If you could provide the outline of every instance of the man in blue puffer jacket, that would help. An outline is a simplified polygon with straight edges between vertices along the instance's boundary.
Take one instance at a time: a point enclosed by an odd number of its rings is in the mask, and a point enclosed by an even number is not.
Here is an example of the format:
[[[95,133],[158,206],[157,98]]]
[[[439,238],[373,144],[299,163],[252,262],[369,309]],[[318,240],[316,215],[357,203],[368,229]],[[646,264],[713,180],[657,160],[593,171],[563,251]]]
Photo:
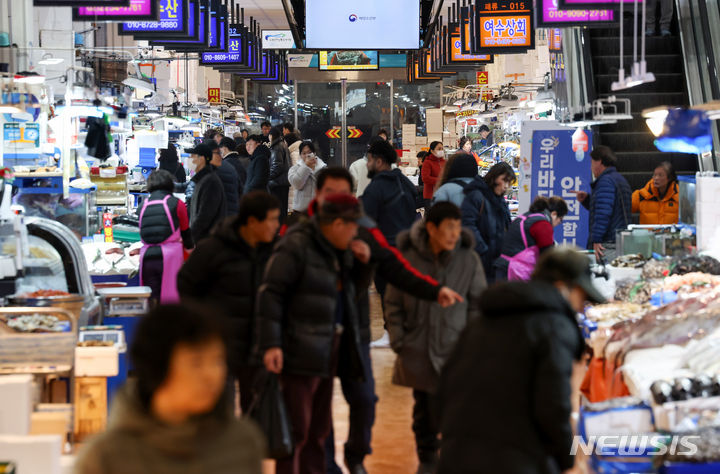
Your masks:
[[[591,153],[591,169],[595,180],[591,185],[592,193],[576,191],[578,201],[590,211],[590,233],[588,243],[588,248],[594,250],[596,258],[603,257],[610,262],[615,256],[615,238],[616,230],[626,228],[631,222],[631,214],[632,194],[630,186],[626,180],[616,169],[617,158],[611,149],[605,146],[595,146]]]

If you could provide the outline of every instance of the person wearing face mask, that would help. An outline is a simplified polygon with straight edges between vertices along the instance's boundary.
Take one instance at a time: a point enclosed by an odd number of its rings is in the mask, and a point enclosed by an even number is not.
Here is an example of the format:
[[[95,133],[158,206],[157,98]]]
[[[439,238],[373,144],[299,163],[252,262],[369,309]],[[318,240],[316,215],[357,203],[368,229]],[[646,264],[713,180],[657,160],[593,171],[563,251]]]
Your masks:
[[[528,212],[520,216],[511,223],[503,240],[501,255],[495,262],[496,276],[496,281],[521,279],[528,280],[540,254],[552,248],[554,244],[554,227],[559,225],[568,212],[567,203],[560,197],[554,196],[549,198],[540,196],[533,201]]]
[[[571,425],[571,377],[581,358],[585,346],[576,318],[577,313],[583,311],[586,302],[601,303],[605,300],[592,283],[590,267],[587,257],[572,249],[552,249],[541,257],[530,282],[502,282],[486,290],[480,300],[481,317],[469,323],[446,364],[440,380],[437,400],[440,411],[441,451],[437,474],[524,473],[529,474],[576,473],[575,460],[571,452],[573,433]],[[494,381],[496,386],[488,386],[489,381]]]
[[[473,150],[473,140],[466,136],[463,136],[459,142],[459,148],[458,152],[460,152],[471,155],[476,161],[478,165],[483,161]]]
[[[213,156],[213,151],[207,144],[200,144],[193,148],[184,150],[191,155],[192,166],[196,172],[192,179],[193,187],[193,192],[189,207],[190,228],[193,240],[196,244],[201,240],[209,235],[213,227],[226,216],[226,199],[222,181],[215,172],[215,168],[211,163]]]
[[[300,152],[300,157],[297,163],[291,167],[288,173],[288,178],[291,185],[295,191],[292,204],[293,213],[304,213],[315,195],[316,183],[316,176],[319,171],[326,167],[325,162],[315,155],[315,146],[310,142],[306,141],[301,144],[299,148]]]
[[[430,152],[425,158],[423,163],[421,176],[424,184],[423,197],[424,199],[428,200],[432,199],[434,193],[445,163],[443,143],[434,140],[429,146]]]
[[[493,166],[488,172],[485,177],[477,176],[467,186],[465,190],[466,195],[461,207],[463,226],[472,230],[476,242],[475,249],[482,261],[489,284],[494,282],[495,273],[493,267],[495,260],[499,257],[503,239],[511,220],[510,212],[504,196],[510,188],[515,179],[515,174],[511,166],[503,161]]]
[[[652,179],[641,189],[634,191],[632,195],[632,213],[640,212],[640,225],[656,225],[677,224],[679,216],[679,189],[676,175],[671,162],[666,161],[658,165],[654,171]]]

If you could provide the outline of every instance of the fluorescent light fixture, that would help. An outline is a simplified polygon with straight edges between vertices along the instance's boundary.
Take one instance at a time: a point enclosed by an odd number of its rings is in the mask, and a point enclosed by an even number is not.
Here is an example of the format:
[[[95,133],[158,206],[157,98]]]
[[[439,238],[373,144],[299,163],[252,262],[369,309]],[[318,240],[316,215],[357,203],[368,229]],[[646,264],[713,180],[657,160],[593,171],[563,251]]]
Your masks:
[[[669,108],[666,106],[661,106],[648,109],[642,110],[642,116],[646,119],[646,123],[649,129],[654,136],[657,137],[662,133],[665,120],[669,113]]]

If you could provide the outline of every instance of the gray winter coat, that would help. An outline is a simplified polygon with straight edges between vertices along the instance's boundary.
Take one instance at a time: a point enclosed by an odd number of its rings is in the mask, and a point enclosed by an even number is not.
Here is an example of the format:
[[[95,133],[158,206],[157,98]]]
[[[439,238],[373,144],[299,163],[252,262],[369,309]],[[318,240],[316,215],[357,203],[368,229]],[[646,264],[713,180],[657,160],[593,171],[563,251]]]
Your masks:
[[[96,436],[81,449],[74,467],[75,474],[202,474],[210,473],[223,474],[262,474],[262,459],[266,451],[264,437],[255,424],[244,419],[236,420],[228,409],[230,404],[222,399],[211,414],[197,416],[179,425],[170,425],[157,420],[142,407],[133,383],[129,383],[119,393],[114,402],[107,431]]]
[[[440,373],[467,323],[479,315],[479,299],[487,285],[482,263],[474,251],[474,240],[470,231],[463,229],[456,248],[451,252],[443,252],[437,258],[432,252],[424,222],[418,220],[411,229],[398,235],[397,247],[415,269],[434,278],[443,286],[447,286],[458,292],[465,301],[443,309],[437,302],[416,299],[389,284],[385,298],[385,321],[393,350],[398,354],[394,368],[393,383],[432,393],[436,391]]]

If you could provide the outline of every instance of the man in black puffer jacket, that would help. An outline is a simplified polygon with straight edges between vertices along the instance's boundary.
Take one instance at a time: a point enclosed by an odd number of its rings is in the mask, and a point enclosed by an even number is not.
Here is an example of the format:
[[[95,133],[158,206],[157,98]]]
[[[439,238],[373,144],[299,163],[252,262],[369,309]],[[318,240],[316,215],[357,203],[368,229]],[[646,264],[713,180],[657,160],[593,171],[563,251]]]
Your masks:
[[[181,298],[203,302],[216,306],[225,312],[232,328],[233,355],[230,359],[230,373],[238,379],[240,387],[240,402],[243,413],[247,413],[252,400],[252,385],[254,376],[261,364],[251,353],[254,339],[254,311],[256,296],[267,262],[270,258],[279,223],[279,204],[274,197],[263,191],[255,191],[244,196],[241,202],[238,216],[229,218],[222,223],[195,249],[178,274],[178,290]]]
[[[214,140],[209,140],[205,142],[211,149],[213,154],[211,163],[216,169],[216,173],[221,180],[226,200],[226,216],[233,216],[237,215],[239,203],[238,175],[234,168],[229,162],[223,161],[219,147]]]
[[[247,180],[244,187],[244,192],[259,191],[267,191],[269,179],[270,162],[271,154],[269,149],[263,142],[264,138],[260,135],[251,135],[246,142],[246,150],[251,156],[250,163],[247,172]]]
[[[189,153],[196,172],[191,181],[194,187],[193,193],[190,199],[189,210],[190,228],[193,240],[196,245],[204,238],[209,235],[213,227],[226,216],[226,200],[221,181],[217,174],[214,166],[210,163],[213,156],[212,149],[203,143],[193,148],[184,150]]]
[[[362,286],[358,286],[358,306],[361,340],[361,348],[366,370],[363,380],[352,377],[341,377],[343,395],[350,406],[350,428],[344,451],[345,463],[352,474],[361,474],[365,472],[363,465],[364,458],[371,453],[371,443],[372,429],[375,419],[375,406],[377,399],[375,392],[375,384],[370,357],[370,345],[371,339],[369,286],[371,282],[369,278]],[[370,218],[363,216],[360,220],[357,240],[353,242],[352,248],[357,260],[363,259],[363,254],[369,252],[371,269],[385,278],[392,284],[418,298],[437,302],[445,308],[459,301],[459,295],[448,287],[439,285],[434,279],[417,271],[402,255],[398,250],[391,246]],[[305,216],[300,220],[300,213],[293,214],[298,222],[304,222],[317,213],[318,206],[322,205],[326,196],[337,193],[351,195],[353,184],[352,176],[345,168],[329,167],[320,171],[317,176],[317,189],[316,200],[312,201]],[[332,432],[326,443],[326,458],[328,462],[327,474],[337,474],[342,472],[335,462],[335,441]],[[281,236],[287,232],[287,227],[282,227]]]
[[[571,380],[574,360],[580,360],[584,344],[575,315],[583,309],[586,300],[600,304],[604,299],[593,286],[587,257],[571,249],[547,251],[540,260],[530,282],[510,282],[497,284],[486,291],[480,301],[481,317],[470,323],[462,335],[441,376],[437,402],[440,411],[441,453],[438,474],[552,474],[572,469],[574,461],[571,451],[573,436],[570,424],[571,404]]]
[[[223,163],[228,162],[235,170],[238,177],[238,196],[241,197],[244,193],[244,187],[247,180],[247,172],[245,168],[242,164],[238,153],[235,149],[235,141],[225,136],[221,141],[219,145],[220,152],[222,157]]]
[[[293,456],[278,461],[276,467],[277,474],[297,474],[302,463],[303,472],[323,472],[325,468],[325,441],[330,432],[333,379],[336,373],[361,378],[366,370],[361,356],[356,287],[369,279],[363,265],[355,265],[350,245],[357,233],[357,221],[361,215],[361,206],[354,196],[335,194],[327,197],[314,218],[291,228],[277,246],[270,260],[258,295],[257,314],[258,346],[268,372],[282,374],[283,391],[292,427],[295,446]]]

